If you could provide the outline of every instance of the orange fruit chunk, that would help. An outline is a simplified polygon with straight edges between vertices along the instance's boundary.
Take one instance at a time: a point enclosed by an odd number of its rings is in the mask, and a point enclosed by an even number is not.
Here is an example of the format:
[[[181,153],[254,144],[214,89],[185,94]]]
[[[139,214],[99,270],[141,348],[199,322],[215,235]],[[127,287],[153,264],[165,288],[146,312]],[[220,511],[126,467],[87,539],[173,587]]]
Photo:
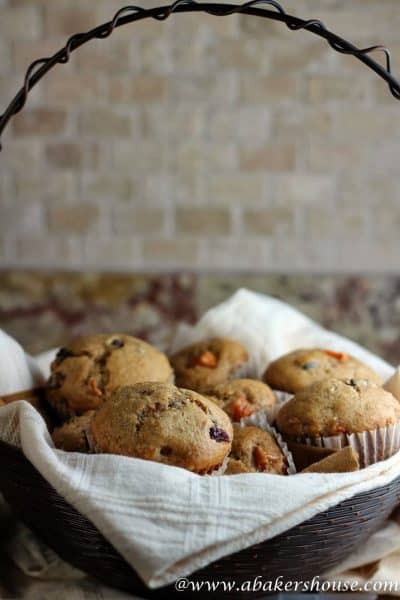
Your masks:
[[[216,355],[213,352],[209,351],[205,351],[200,356],[199,355],[195,361],[195,365],[202,366],[210,368],[216,368],[218,363]]]
[[[259,446],[255,446],[255,447],[253,451],[253,457],[256,468],[259,471],[264,471],[267,469],[269,462],[267,453]]]
[[[324,351],[327,355],[337,359],[338,360],[345,360],[349,357],[348,356],[346,353],[333,351],[334,350],[324,350]]]
[[[237,422],[241,420],[242,418],[247,417],[254,413],[254,408],[244,397],[240,397],[233,401],[230,407],[230,412],[232,420]]]

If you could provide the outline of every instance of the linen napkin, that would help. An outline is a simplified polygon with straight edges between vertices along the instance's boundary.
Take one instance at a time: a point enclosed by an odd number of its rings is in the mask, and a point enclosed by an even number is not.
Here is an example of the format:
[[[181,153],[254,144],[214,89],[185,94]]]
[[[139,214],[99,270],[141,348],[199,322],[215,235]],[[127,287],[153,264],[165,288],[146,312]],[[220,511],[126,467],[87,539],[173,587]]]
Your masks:
[[[0,396],[8,395],[23,391],[28,391],[43,385],[44,379],[43,371],[37,363],[37,361],[24,352],[21,346],[12,338],[0,329],[0,355],[1,359],[0,363]]]
[[[275,536],[338,503],[359,493],[385,485],[400,475],[400,453],[387,460],[357,472],[341,474],[300,474],[289,477],[255,473],[230,476],[201,477],[179,468],[121,456],[68,453],[55,449],[41,417],[27,402],[20,401],[0,409],[0,439],[20,446],[25,455],[60,494],[83,514],[88,517],[137,572],[149,587],[154,588],[174,582],[176,578],[185,576],[221,557]],[[251,355],[251,373],[259,376],[270,359],[300,346],[323,346],[351,353],[372,366],[385,378],[391,377],[393,370],[388,364],[353,342],[327,331],[289,306],[275,299],[240,289],[233,297],[207,313],[194,328],[180,328],[173,344],[174,350],[193,340],[215,335],[230,336],[243,342]],[[19,378],[21,369],[13,369],[14,361],[10,358],[7,373],[3,373],[0,360],[0,395],[5,377],[7,393],[20,391],[23,386]],[[16,343],[5,336],[0,338],[0,356],[16,354]],[[26,364],[22,372],[38,372],[26,356]],[[40,366],[44,372],[47,366],[43,360]]]

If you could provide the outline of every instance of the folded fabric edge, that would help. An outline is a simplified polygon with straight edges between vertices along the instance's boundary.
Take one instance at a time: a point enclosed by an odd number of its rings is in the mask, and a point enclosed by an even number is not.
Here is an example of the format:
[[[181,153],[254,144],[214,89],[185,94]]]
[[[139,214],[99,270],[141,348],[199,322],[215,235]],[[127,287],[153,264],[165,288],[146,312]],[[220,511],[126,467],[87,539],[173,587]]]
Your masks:
[[[310,327],[314,329],[323,337],[328,337],[327,342],[334,350],[336,345],[339,350],[343,344],[349,348],[349,352],[354,354],[372,366],[386,379],[393,375],[394,367],[369,350],[352,340],[325,328],[296,308],[277,298],[244,288],[239,288],[235,293],[219,304],[206,311],[193,327],[185,324],[178,327],[170,345],[170,352],[175,352],[181,349],[185,344],[185,338],[189,337],[189,343],[202,340],[214,334],[213,330],[215,326],[214,319],[221,313],[240,307],[245,303],[249,304],[260,303],[269,303],[276,311],[284,310],[286,314],[295,318],[297,322],[295,330],[291,331],[292,335],[296,332],[296,337],[302,339],[305,331],[308,337]],[[316,343],[301,343],[305,347],[313,347]]]
[[[222,547],[219,543],[206,547],[196,554],[191,555],[190,560],[191,566],[189,572],[185,566],[187,561],[181,561],[172,565],[165,570],[157,572],[145,580],[146,585],[152,589],[172,584],[180,577],[187,577],[217,560],[273,538],[288,531],[299,524],[321,513],[338,504],[359,494],[381,487],[390,483],[400,475],[400,452],[395,465],[371,478],[366,484],[365,480],[345,486],[342,490],[332,492],[324,498],[319,498],[305,505],[301,511],[296,510],[286,515],[269,535],[265,535],[264,528],[272,528],[270,524],[233,539]],[[322,474],[299,474],[295,477],[303,476],[317,478]],[[314,510],[310,507],[318,503],[318,509]],[[393,457],[384,462],[392,461]],[[307,512],[306,517],[301,513]]]
[[[267,537],[263,527],[258,527],[256,531],[249,531],[245,536],[241,535],[222,545],[217,543],[204,548],[197,554],[192,554],[189,558],[167,567],[164,571],[149,573],[142,571],[140,575],[147,585],[151,588],[159,587],[173,582],[177,577],[186,575],[193,572],[222,557],[231,554],[244,548],[271,538],[284,532],[305,520],[339,503],[343,500],[359,493],[360,489],[364,492],[386,484],[393,480],[400,472],[399,466],[400,458],[396,456],[380,464],[380,471],[376,473],[377,465],[373,465],[364,471],[370,471],[371,475],[368,481],[363,480],[346,486],[341,490],[332,492],[324,499],[316,499],[295,514],[286,515],[270,532]],[[80,502],[75,502],[64,495],[66,501],[71,503],[75,508],[83,514],[101,531],[96,519],[80,506]],[[28,420],[41,418],[28,403],[20,400],[20,404],[24,406],[24,412],[30,412]],[[35,467],[41,472],[49,458],[41,452]],[[320,474],[302,474],[294,477],[319,478]],[[12,410],[10,406],[2,410]],[[253,477],[261,477],[258,473]],[[271,528],[270,522],[266,527]],[[186,568],[190,562],[190,569]],[[251,477],[250,474],[243,477]],[[318,505],[313,508],[312,505]],[[58,490],[62,495],[62,491]]]

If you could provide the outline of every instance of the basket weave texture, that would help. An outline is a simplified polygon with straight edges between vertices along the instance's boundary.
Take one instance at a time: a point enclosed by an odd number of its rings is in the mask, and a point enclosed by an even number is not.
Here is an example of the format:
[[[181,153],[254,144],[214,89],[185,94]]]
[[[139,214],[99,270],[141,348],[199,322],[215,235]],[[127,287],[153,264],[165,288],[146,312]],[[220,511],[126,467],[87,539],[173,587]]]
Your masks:
[[[263,582],[272,581],[279,577],[286,581],[306,581],[322,574],[336,565],[362,544],[388,517],[400,501],[400,477],[390,484],[353,497],[276,537],[243,550],[211,564],[190,576],[190,581],[235,581],[237,586],[260,575]],[[178,592],[172,585],[152,592],[148,589],[133,570],[90,521],[77,511],[58,494],[17,448],[0,441],[0,491],[20,519],[28,526],[63,559],[109,585],[148,598],[210,598],[210,592]],[[241,599],[255,598],[266,593],[231,591],[229,597]],[[222,591],[211,593],[213,597],[227,597]]]

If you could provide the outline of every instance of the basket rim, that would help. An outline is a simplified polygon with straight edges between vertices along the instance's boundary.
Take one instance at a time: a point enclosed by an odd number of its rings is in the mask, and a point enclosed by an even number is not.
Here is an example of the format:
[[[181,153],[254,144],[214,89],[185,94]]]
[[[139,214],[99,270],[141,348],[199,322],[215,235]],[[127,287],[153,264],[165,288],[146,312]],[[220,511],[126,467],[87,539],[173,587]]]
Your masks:
[[[390,481],[374,487],[370,489],[359,492],[355,491],[353,495],[349,496],[326,509],[314,514],[311,518],[296,525],[294,527],[300,526],[309,520],[318,519],[330,510],[339,507],[344,503],[352,501],[355,509],[360,502],[360,500],[354,503],[355,499],[361,499],[371,494],[379,494],[380,491],[383,498],[386,493],[386,488],[398,480],[400,481],[400,466],[399,471]],[[17,445],[5,441],[0,439],[0,457],[1,459],[2,449],[11,454],[18,460],[22,461],[31,468],[35,475],[42,479],[45,483],[69,505],[77,512],[81,514],[79,510],[72,505],[64,496],[57,491],[54,487],[40,472],[24,453],[22,448]],[[294,474],[297,476],[303,474],[300,472]],[[83,516],[91,522],[89,518],[84,515]],[[93,526],[97,529],[96,525],[92,523]],[[400,450],[396,453],[400,455]],[[290,530],[287,530],[281,533],[284,533]],[[1,482],[1,474],[0,476],[0,484]],[[0,486],[0,494],[1,492],[1,484]]]
[[[133,569],[87,516],[81,513],[53,488],[17,446],[0,440],[0,456],[9,458],[17,480],[12,482],[6,473],[7,469],[0,468],[0,491],[8,498],[16,500],[16,515],[66,561],[79,567],[83,556],[91,554],[85,558],[83,570],[108,584],[146,597],[154,593],[168,593],[166,597],[174,597],[174,588],[172,584],[150,591]],[[307,568],[320,575],[345,558],[360,543],[360,536],[364,540],[383,523],[400,501],[400,476],[389,483],[346,499],[275,537],[252,545],[210,563],[189,576],[192,580],[199,581],[204,577],[216,579],[245,576],[247,580],[251,574],[255,556],[259,555],[273,559],[285,578],[292,578],[291,563],[285,563],[285,552],[295,552],[296,557],[311,549]],[[67,519],[74,531],[69,531],[70,525],[62,540],[48,537]],[[26,481],[31,476],[32,497],[24,492]],[[337,520],[347,512],[348,517],[345,531]],[[36,513],[31,507],[40,507],[44,520],[38,523]],[[345,532],[346,545],[341,538],[338,548],[337,540],[339,532]],[[336,546],[332,548],[326,541],[333,533]],[[298,574],[302,576],[304,567],[303,563],[298,568]],[[80,536],[70,538],[77,529]],[[330,531],[335,521],[338,529]],[[196,598],[206,598],[197,593]],[[354,510],[354,498],[358,499]],[[284,548],[284,556],[278,556]],[[251,598],[257,598],[256,594],[252,593]],[[245,598],[234,594],[234,598]],[[86,555],[83,548],[86,544]],[[116,569],[115,577],[112,569]],[[321,563],[326,567],[321,569]]]

